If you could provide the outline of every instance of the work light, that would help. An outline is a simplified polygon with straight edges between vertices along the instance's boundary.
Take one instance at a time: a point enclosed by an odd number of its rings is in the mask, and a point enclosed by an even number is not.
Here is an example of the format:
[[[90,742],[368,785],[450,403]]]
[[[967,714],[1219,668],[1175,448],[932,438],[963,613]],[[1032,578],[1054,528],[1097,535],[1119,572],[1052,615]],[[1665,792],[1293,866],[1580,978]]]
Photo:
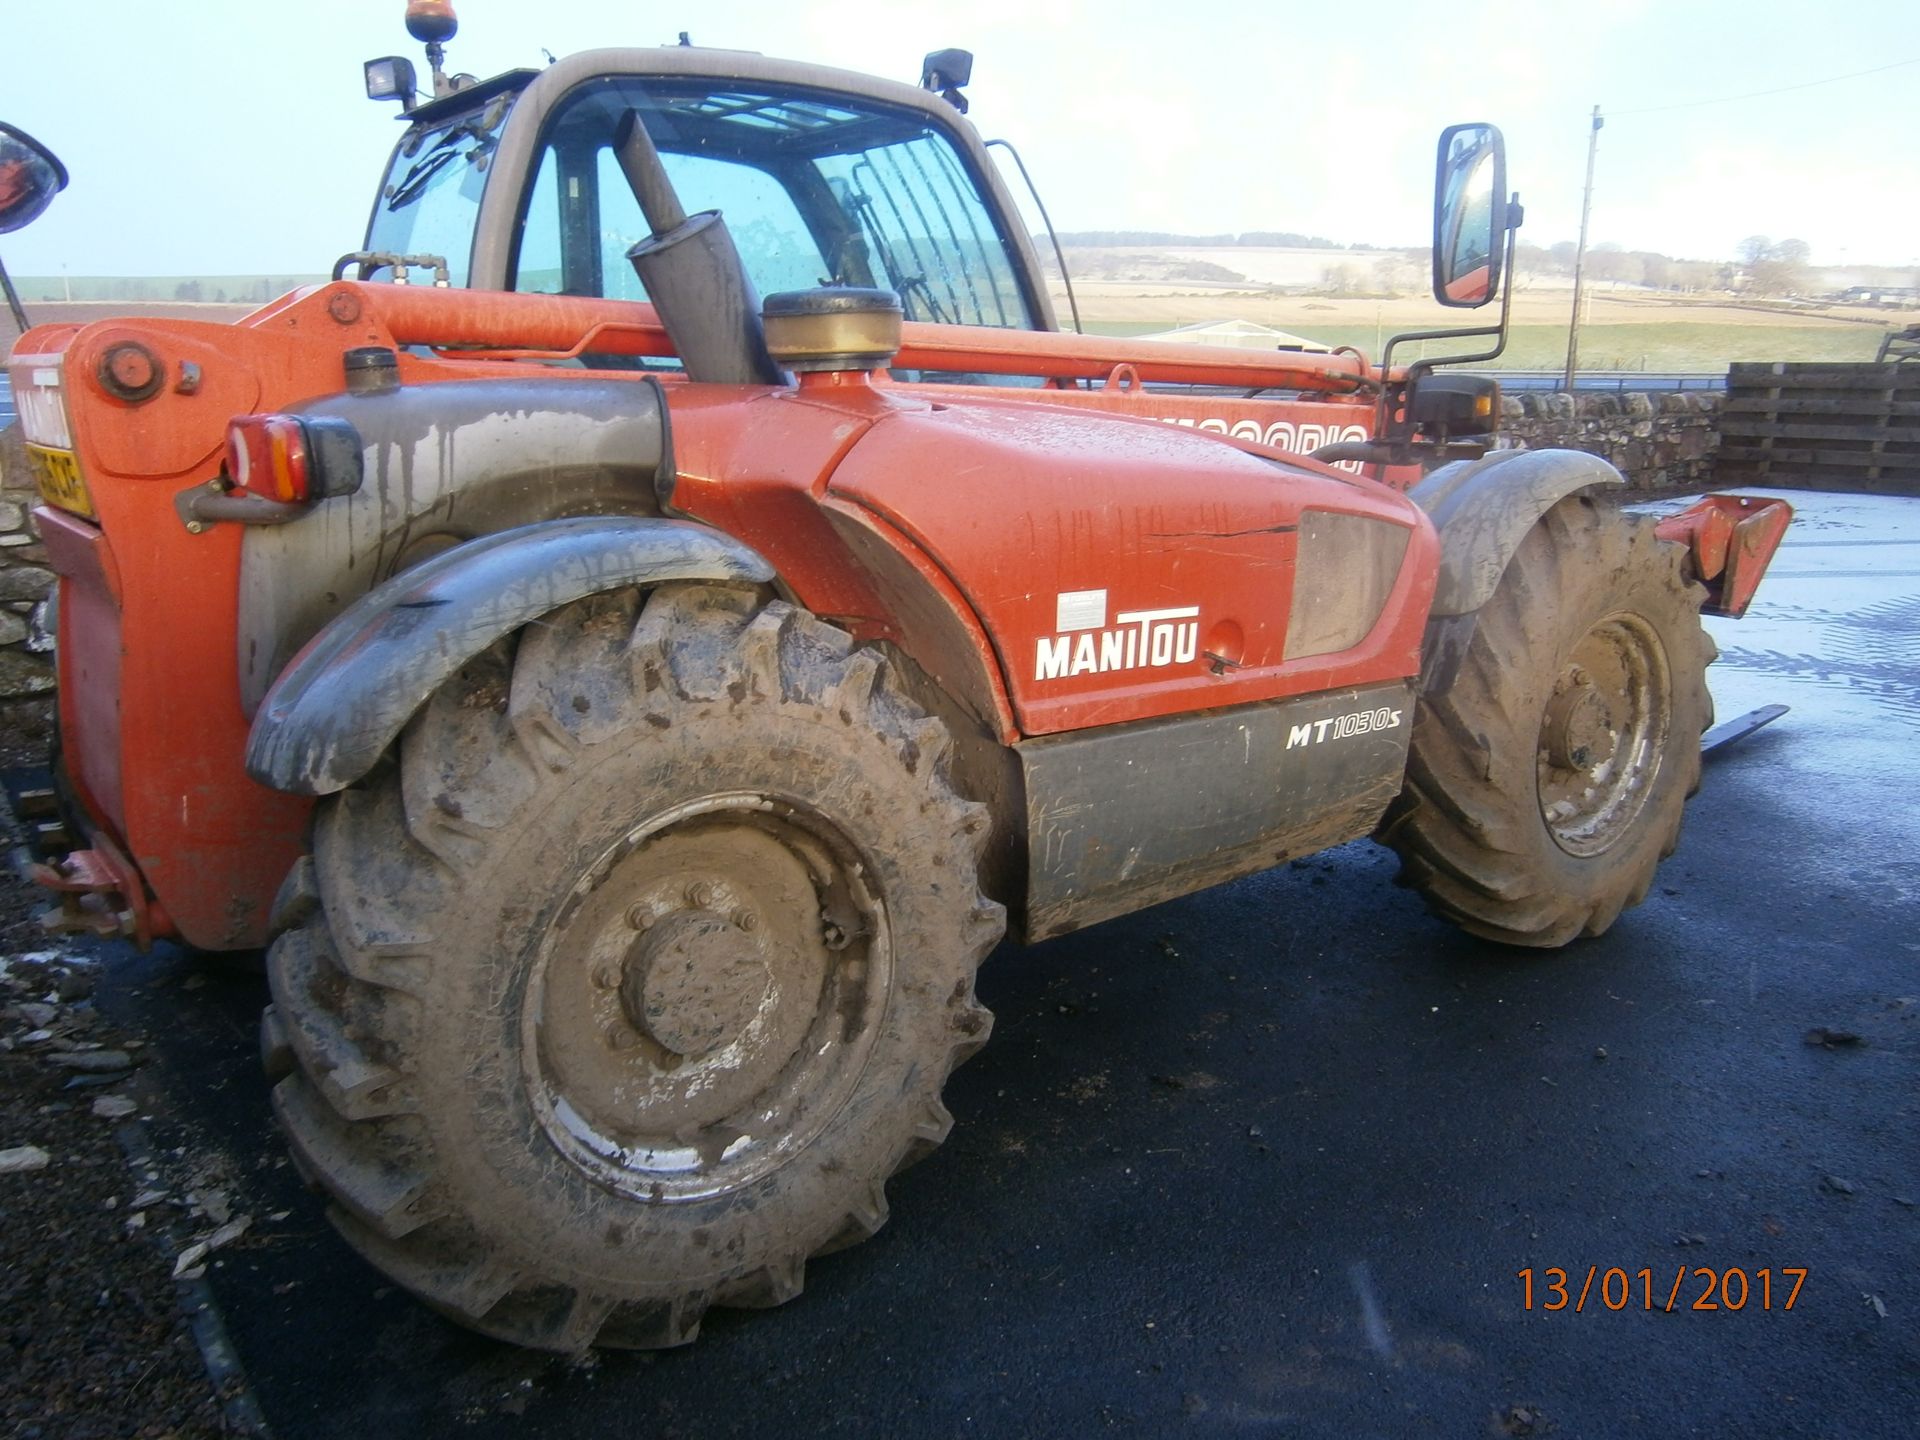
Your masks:
[[[376,100],[399,99],[404,112],[413,109],[415,93],[415,73],[410,60],[399,56],[388,56],[364,62],[365,87],[368,98]]]

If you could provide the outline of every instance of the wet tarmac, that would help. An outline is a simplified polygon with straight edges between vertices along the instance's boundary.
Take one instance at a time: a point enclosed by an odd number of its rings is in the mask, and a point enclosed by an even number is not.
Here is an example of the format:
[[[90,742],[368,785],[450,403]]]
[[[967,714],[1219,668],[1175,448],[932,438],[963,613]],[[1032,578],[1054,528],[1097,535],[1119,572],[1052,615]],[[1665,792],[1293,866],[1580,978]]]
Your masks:
[[[227,1159],[256,1228],[208,1273],[260,1405],[282,1440],[415,1436],[1142,1434],[1912,1436],[1920,1424],[1920,766],[1920,499],[1796,495],[1802,514],[1748,620],[1711,623],[1724,653],[1711,675],[1720,718],[1778,700],[1792,713],[1708,762],[1704,786],[1650,900],[1602,938],[1547,956],[1502,951],[1455,933],[1391,883],[1392,857],[1364,843],[988,963],[979,990],[999,1016],[993,1041],[948,1090],[957,1126],[945,1149],[891,1185],[893,1222],[873,1241],[810,1267],[806,1295],[775,1312],[714,1315],[692,1348],[571,1364],[494,1345],[451,1328],[392,1288],[337,1241],[281,1159],[253,1049],[261,982],[221,962],[120,957],[105,1004],[151,1027],[169,1111],[157,1139]]]

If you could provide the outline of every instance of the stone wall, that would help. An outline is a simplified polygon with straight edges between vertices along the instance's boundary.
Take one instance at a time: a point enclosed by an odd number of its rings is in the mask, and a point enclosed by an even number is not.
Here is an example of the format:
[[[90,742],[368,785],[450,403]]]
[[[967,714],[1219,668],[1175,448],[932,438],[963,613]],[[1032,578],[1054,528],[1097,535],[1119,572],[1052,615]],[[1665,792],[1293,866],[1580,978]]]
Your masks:
[[[1718,418],[1724,395],[1713,390],[1654,392],[1511,393],[1503,396],[1503,431],[1523,448],[1569,448],[1602,456],[1621,470],[1633,488],[1643,490],[1693,490],[1710,488],[1719,441]]]
[[[54,689],[51,636],[47,633],[45,600],[54,581],[44,551],[31,527],[29,511],[35,495],[17,425],[0,430],[0,705],[49,694]],[[0,725],[8,722],[0,709]]]

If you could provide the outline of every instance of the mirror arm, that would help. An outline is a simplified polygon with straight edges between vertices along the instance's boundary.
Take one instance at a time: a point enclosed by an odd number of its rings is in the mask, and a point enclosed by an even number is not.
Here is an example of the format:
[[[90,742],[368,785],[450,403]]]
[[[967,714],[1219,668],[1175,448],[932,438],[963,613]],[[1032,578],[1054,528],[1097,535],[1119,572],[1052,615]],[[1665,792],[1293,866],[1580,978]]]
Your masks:
[[[1513,264],[1517,241],[1517,224],[1510,223],[1506,229],[1503,264],[1504,268],[1500,313],[1495,325],[1403,333],[1388,339],[1381,361],[1383,373],[1390,369],[1390,359],[1395,346],[1415,341],[1496,336],[1498,341],[1491,350],[1478,354],[1451,356],[1415,362],[1408,372],[1409,381],[1441,365],[1483,362],[1497,358],[1503,353],[1507,343],[1513,284]],[[1509,215],[1520,209],[1517,193],[1510,202]]]
[[[1407,332],[1388,338],[1379,361],[1383,387],[1376,406],[1375,437],[1389,446],[1391,458],[1380,463],[1405,464],[1413,462],[1410,394],[1419,379],[1441,365],[1481,363],[1498,358],[1506,350],[1514,282],[1514,263],[1521,206],[1516,192],[1509,202],[1505,240],[1500,313],[1496,325]],[[1419,360],[1407,367],[1405,378],[1397,385],[1389,381],[1395,347],[1418,341],[1467,339],[1487,336],[1496,337],[1492,348],[1480,353]],[[1397,407],[1408,416],[1404,424],[1394,426],[1391,417]]]
[[[30,326],[16,290],[2,263],[0,263],[0,290],[4,291],[7,304],[18,332],[23,334]]]

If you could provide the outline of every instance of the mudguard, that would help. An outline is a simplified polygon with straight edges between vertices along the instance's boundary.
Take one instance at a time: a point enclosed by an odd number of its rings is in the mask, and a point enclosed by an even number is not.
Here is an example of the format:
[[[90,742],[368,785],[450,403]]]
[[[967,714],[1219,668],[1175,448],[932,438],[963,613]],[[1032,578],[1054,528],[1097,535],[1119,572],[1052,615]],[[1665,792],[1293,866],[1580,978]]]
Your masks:
[[[236,651],[242,703],[250,717],[300,648],[360,595],[434,550],[523,525],[576,515],[664,515],[674,476],[668,408],[656,379],[575,378],[590,373],[544,370],[526,378],[457,380],[324,395],[290,408],[292,414],[350,424],[362,439],[362,487],[312,507],[297,524],[248,527],[242,535]]]
[[[1446,691],[1472,639],[1475,613],[1492,597],[1508,564],[1528,532],[1557,502],[1583,489],[1624,486],[1622,473],[1603,459],[1577,450],[1498,450],[1478,459],[1444,465],[1407,492],[1434,522],[1442,546],[1439,573],[1425,640],[1420,688],[1429,694]]]
[[[1442,550],[1438,583],[1430,614],[1435,618],[1466,614],[1479,609],[1492,596],[1507,565],[1528,531],[1557,502],[1582,489],[1625,485],[1623,475],[1605,460],[1576,450],[1497,450],[1479,459],[1446,464],[1410,490],[1408,496],[1426,512],[1439,533]]]
[[[775,574],[763,557],[723,532],[693,522],[646,517],[588,516],[537,523],[485,536],[441,553],[370,590],[313,637],[268,691],[250,730],[246,760],[247,773],[264,785],[299,795],[337,792],[361,778],[388,748],[420,705],[467,661],[513,630],[578,599],[632,585],[696,579],[765,585]]]

